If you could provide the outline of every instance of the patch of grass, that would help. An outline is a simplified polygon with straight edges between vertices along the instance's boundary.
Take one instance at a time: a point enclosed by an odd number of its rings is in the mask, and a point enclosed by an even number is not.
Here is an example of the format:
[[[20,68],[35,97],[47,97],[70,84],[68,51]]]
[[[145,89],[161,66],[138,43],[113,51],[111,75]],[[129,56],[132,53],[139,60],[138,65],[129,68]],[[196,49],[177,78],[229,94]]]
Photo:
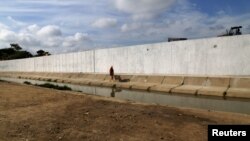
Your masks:
[[[55,89],[60,90],[67,90],[71,91],[72,89],[70,87],[63,85],[65,86],[60,86],[48,83],[44,83],[46,84],[36,84],[36,86],[42,87]]]
[[[25,81],[22,83],[29,85],[31,85],[31,83],[27,81]]]

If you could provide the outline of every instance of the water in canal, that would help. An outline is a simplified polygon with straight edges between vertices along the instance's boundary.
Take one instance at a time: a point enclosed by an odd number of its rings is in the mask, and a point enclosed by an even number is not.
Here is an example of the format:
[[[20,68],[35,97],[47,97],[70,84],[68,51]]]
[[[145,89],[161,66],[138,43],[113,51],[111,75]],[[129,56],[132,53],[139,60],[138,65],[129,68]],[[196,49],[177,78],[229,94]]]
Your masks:
[[[23,83],[26,81],[31,83],[32,84],[41,84],[48,83],[60,86],[66,86],[70,87],[73,91],[79,91],[85,94],[97,95],[102,96],[109,97],[113,97],[118,99],[131,100],[131,101],[147,103],[153,104],[166,105],[178,107],[193,108],[204,109],[208,110],[221,111],[239,113],[250,114],[250,101],[249,99],[245,100],[235,99],[224,99],[221,97],[216,98],[212,97],[206,97],[196,96],[172,94],[160,93],[149,92],[143,91],[138,91],[123,89],[119,89],[103,87],[86,86],[80,85],[76,85],[63,83],[59,83],[43,81],[25,79],[5,78],[0,78],[0,80],[2,80],[19,83]]]

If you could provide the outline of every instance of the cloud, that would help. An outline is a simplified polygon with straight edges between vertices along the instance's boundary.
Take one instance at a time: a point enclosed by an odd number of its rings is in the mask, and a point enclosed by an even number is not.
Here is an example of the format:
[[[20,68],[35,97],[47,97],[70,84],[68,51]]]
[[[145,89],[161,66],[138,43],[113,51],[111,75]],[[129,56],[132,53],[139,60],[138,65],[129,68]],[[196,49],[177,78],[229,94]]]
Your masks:
[[[113,27],[117,25],[117,20],[113,18],[101,18],[97,20],[92,24],[93,27],[102,28],[106,28]]]
[[[26,23],[16,20],[10,16],[7,16],[7,19],[15,26],[24,26],[25,24]]]
[[[62,33],[59,27],[54,25],[48,25],[40,29],[37,33],[38,36],[45,37],[52,37],[61,36],[62,34]]]
[[[135,0],[116,0],[115,3],[115,5],[117,9],[126,13],[132,14],[133,19],[137,20],[144,19],[150,19],[167,10],[173,5],[176,0]]]
[[[76,33],[74,37],[76,41],[79,41],[90,40],[89,35],[88,34],[80,33]]]
[[[29,25],[26,29],[27,32],[34,33],[38,32],[41,28],[36,24],[32,24],[34,25]]]
[[[140,28],[141,24],[138,24],[134,23],[132,24],[128,25],[130,24],[123,24],[121,28],[121,31],[124,32],[135,30],[139,28]]]
[[[0,30],[3,29],[8,29],[9,27],[1,23],[0,24]]]
[[[15,32],[5,29],[0,29],[0,41],[3,40],[1,41],[10,42],[15,41],[17,38],[17,34],[16,36]]]
[[[62,1],[56,0],[21,0],[17,2],[20,3],[25,4],[23,3],[30,4],[40,4],[40,5],[42,4],[54,6],[59,6],[57,5],[62,6],[71,6],[78,5],[84,2],[81,0],[70,0],[72,1],[64,0],[60,0]]]
[[[91,41],[91,40],[90,36],[86,33],[82,33],[78,32],[73,35],[65,36],[62,33],[60,27],[53,25],[48,25],[41,27],[35,24],[34,25],[30,25],[26,27],[18,32],[13,31],[8,28],[8,27],[1,23],[0,22],[0,27],[2,27],[0,30],[0,48],[5,47],[9,45],[11,43],[16,43],[20,44],[23,48],[31,51],[34,52],[39,49],[42,49],[50,51],[55,51],[52,53],[59,53],[59,52],[71,50],[72,51],[77,48],[77,49],[84,48],[84,45]],[[71,49],[65,49],[64,47],[69,48],[73,48]]]
[[[77,33],[73,36],[66,37],[62,45],[65,47],[69,47],[76,46],[84,42],[85,41],[89,41],[90,39],[89,35],[87,34],[81,33]]]
[[[203,10],[203,5],[199,4],[195,5],[193,1],[187,0],[93,0],[89,1],[77,0],[12,0],[15,2],[5,1],[0,7],[0,38],[0,47],[6,47],[12,42],[18,43],[25,49],[31,49],[35,50],[40,49],[50,50],[57,53],[72,51],[78,51],[97,47],[99,48],[115,46],[121,46],[150,43],[166,41],[168,37],[186,37],[190,39],[195,38],[210,37],[214,37],[223,33],[232,26],[243,25],[243,33],[250,33],[250,16],[249,12],[228,13],[223,7],[211,12]]]
[[[18,33],[17,36],[17,40],[15,42],[19,43],[26,48],[29,47],[40,47],[41,45],[41,40],[40,40],[33,35],[31,34],[22,33]]]
[[[241,21],[240,23],[243,27],[243,33],[249,33],[248,29],[250,21],[250,14],[248,13],[240,15],[225,15],[227,14],[222,15],[220,14],[212,16],[195,9],[191,8],[187,8],[179,11],[177,10],[169,13],[167,12],[164,17],[157,21],[153,20],[143,21],[129,21],[121,26],[122,33],[117,37],[122,44],[130,45],[135,44],[141,44],[159,42],[166,41],[170,37],[185,37],[191,39],[197,38],[214,37],[226,32],[226,29],[230,29],[230,27],[239,25],[239,21]]]
[[[14,7],[17,9],[11,9],[13,8],[2,6],[1,4],[0,8],[0,12],[5,13],[9,13],[13,12],[18,13],[28,13],[41,12],[45,12],[45,10],[40,8],[26,8]]]

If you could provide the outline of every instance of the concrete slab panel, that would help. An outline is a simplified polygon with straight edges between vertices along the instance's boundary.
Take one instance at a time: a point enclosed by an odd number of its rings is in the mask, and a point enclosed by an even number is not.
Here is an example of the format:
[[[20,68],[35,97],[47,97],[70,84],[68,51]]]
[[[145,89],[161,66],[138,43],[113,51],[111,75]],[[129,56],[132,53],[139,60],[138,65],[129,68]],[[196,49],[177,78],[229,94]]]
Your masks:
[[[230,97],[243,98],[250,98],[250,88],[229,88],[227,92],[226,97]]]
[[[223,97],[225,95],[228,88],[229,87],[204,87],[200,89],[199,89],[197,93],[199,95],[214,96],[218,96]]]
[[[163,92],[170,93],[171,89],[172,89],[178,86],[179,85],[155,85],[157,86],[153,86],[149,88],[149,91]]]
[[[197,94],[197,91],[202,88],[202,86],[194,85],[184,85],[171,89],[171,93],[174,93],[181,94],[179,93],[184,94]]]

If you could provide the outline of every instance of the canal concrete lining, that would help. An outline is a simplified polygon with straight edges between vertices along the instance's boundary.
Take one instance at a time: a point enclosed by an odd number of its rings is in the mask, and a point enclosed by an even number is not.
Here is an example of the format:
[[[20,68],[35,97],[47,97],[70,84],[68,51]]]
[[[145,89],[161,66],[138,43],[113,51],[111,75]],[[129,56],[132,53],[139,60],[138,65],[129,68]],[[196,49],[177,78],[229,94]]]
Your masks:
[[[101,49],[72,53],[25,59],[4,61],[0,61],[0,71],[12,71],[35,72],[72,72],[95,73],[107,73],[112,64],[114,67],[115,73],[142,74],[173,74],[196,75],[250,75],[250,35],[242,35],[240,36],[223,37],[200,39],[183,41],[158,43],[125,47]]]
[[[28,73],[18,72],[2,72],[0,75],[0,79],[3,78],[28,79],[43,81],[77,84],[82,85],[103,86],[121,88],[136,90],[152,91],[157,92],[163,92],[175,94],[203,95],[210,96],[228,97],[249,98],[250,96],[250,77],[239,77],[241,76],[233,77],[228,76],[226,77],[210,76],[206,77],[196,76],[166,76],[138,75],[134,75],[130,77],[128,81],[124,81],[124,79],[116,79],[115,81],[111,81],[109,75],[105,74],[95,74],[73,73],[40,73],[32,72]],[[122,74],[116,74],[122,78],[124,78]]]

